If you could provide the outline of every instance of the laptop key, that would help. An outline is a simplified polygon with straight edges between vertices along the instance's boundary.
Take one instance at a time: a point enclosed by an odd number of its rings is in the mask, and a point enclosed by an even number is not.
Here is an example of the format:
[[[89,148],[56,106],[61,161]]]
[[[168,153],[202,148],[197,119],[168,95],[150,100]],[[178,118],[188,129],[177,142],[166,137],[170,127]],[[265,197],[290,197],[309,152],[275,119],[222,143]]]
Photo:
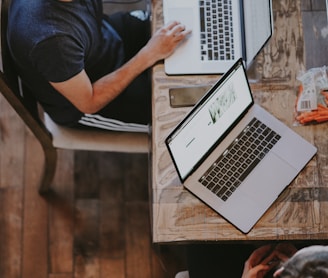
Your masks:
[[[239,178],[240,181],[244,181],[244,180],[255,167],[261,160],[257,158],[245,169],[245,170],[241,176]]]
[[[249,123],[249,124],[216,161],[208,170],[199,181],[206,187],[223,200],[226,201],[256,166],[265,156],[275,144],[279,141],[280,137],[277,133],[267,127],[261,122],[255,118]],[[211,177],[211,181],[209,186],[208,177]],[[224,193],[229,190],[229,194]]]

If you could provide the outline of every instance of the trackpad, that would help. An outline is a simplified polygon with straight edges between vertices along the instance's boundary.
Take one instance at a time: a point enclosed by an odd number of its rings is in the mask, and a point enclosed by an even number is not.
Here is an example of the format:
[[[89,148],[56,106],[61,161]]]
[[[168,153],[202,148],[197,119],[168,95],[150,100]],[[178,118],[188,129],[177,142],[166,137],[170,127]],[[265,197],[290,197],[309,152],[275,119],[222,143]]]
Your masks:
[[[173,21],[175,20],[181,23],[186,26],[186,29],[191,30],[193,29],[193,9],[189,8],[173,8],[175,9],[170,9],[168,10],[166,22]]]
[[[181,22],[181,24],[185,25],[186,30],[193,30],[193,9],[189,8],[177,8],[173,9],[169,9],[168,12],[168,18],[167,22],[172,21],[176,21]],[[184,60],[186,56],[187,57],[193,57],[189,55],[194,55],[194,45],[193,41],[192,43],[193,37],[193,32],[191,32],[186,38],[185,40],[181,42],[179,46],[175,51],[172,56],[178,57],[182,60]]]
[[[245,195],[249,196],[249,198],[260,203],[272,202],[272,200],[279,196],[279,195],[285,187],[289,185],[296,175],[297,173],[296,169],[292,168],[291,166],[280,159],[275,155],[270,153],[255,169],[255,172],[245,179],[246,185],[241,187]]]

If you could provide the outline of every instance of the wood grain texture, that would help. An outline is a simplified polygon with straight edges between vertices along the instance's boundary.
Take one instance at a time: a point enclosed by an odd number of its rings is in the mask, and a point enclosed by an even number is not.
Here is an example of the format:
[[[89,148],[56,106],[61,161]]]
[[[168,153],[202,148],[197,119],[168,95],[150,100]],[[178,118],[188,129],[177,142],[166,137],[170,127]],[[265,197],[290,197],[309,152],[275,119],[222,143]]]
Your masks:
[[[303,31],[300,1],[273,1],[275,29],[273,36],[258,56],[253,66],[248,72],[255,101],[268,110],[306,139],[316,145],[319,150],[318,155],[314,158],[263,216],[253,229],[246,235],[240,232],[215,212],[183,188],[179,180],[163,140],[191,108],[170,108],[168,90],[172,87],[213,84],[219,76],[165,76],[163,64],[159,63],[153,68],[153,133],[152,164],[153,170],[152,185],[153,213],[152,224],[153,242],[159,242],[221,241],[288,240],[325,239],[328,235],[328,220],[324,213],[328,202],[323,197],[327,191],[326,182],[326,161],[322,161],[326,154],[327,143],[323,140],[327,124],[323,124],[319,126],[294,127],[293,109],[295,101],[298,82],[295,78],[299,72],[305,69]],[[153,28],[156,29],[163,24],[162,11],[162,0],[154,1],[154,17]]]
[[[185,261],[179,247],[168,247],[165,251],[152,244],[150,228],[150,216],[148,192],[149,171],[148,156],[144,154],[128,154],[58,150],[58,166],[52,186],[54,193],[44,200],[37,192],[44,162],[43,152],[37,140],[22,123],[5,100],[0,95],[0,161],[1,184],[0,189],[0,237],[2,241],[0,245],[0,277],[20,278],[25,277],[73,278],[92,277],[106,278],[141,277],[150,278],[173,277],[177,271],[185,268]]]
[[[42,278],[46,276],[48,272],[48,205],[45,199],[40,199],[40,195],[38,193],[38,188],[40,181],[40,168],[42,169],[44,158],[42,149],[38,141],[37,142],[31,132],[27,131],[26,146],[25,176],[24,183],[28,185],[24,187],[24,198],[23,200],[24,208],[23,218],[24,222],[23,231],[22,266],[22,277],[27,278],[29,277]]]
[[[190,239],[190,234],[208,238],[227,237],[230,226],[214,212],[184,191],[178,181],[165,152],[161,153],[156,164],[163,173],[156,178],[157,185],[152,192],[155,199],[154,208],[148,209],[148,175],[153,176],[148,170],[148,157],[144,155],[75,152],[60,150],[57,172],[52,186],[57,194],[46,200],[38,195],[37,190],[43,164],[43,155],[39,145],[4,99],[0,97],[0,277],[10,278],[33,277],[62,278],[103,277],[110,278],[136,277],[135,273],[145,278],[164,278],[173,277],[179,271],[186,269],[183,244],[152,244],[153,234],[150,215],[161,217],[161,222],[156,221],[157,232],[156,239],[177,241]],[[300,234],[311,242],[316,238],[327,239],[327,234],[328,164],[328,148],[325,125],[293,129],[317,146],[319,151],[316,157],[274,205],[272,209],[259,224],[256,235],[265,240],[270,229],[277,229],[277,239],[291,239],[298,238]],[[294,103],[295,89],[290,81],[276,82],[272,80],[259,86],[256,82],[252,83],[255,99],[290,126],[292,122],[292,115],[288,107]],[[189,109],[167,109],[167,99],[168,81],[179,87],[179,78],[167,78],[160,63],[154,69],[157,89],[155,97],[160,109],[159,120],[161,131],[156,137],[160,152],[163,147],[163,140],[167,129],[172,129],[177,122]],[[200,75],[193,78],[185,77],[192,84],[211,84],[216,81],[216,76],[210,77],[204,81]],[[309,4],[308,11],[321,18],[323,11],[316,11],[311,8],[324,2],[317,0],[301,0]],[[162,15],[158,12],[152,15],[157,26],[161,25]],[[138,255],[146,258],[142,265],[147,262],[150,266],[138,268]],[[315,51],[309,58],[315,60],[319,51]],[[204,222],[208,230],[198,229]],[[305,45],[312,45],[305,40],[309,37],[303,34]],[[153,0],[157,12],[158,1]],[[236,239],[240,238],[240,234],[230,237]],[[304,28],[304,32],[310,32],[311,28]],[[172,225],[168,230],[166,223]],[[269,226],[263,229],[263,223]],[[303,63],[308,63],[308,57]],[[168,185],[169,180],[174,181]]]

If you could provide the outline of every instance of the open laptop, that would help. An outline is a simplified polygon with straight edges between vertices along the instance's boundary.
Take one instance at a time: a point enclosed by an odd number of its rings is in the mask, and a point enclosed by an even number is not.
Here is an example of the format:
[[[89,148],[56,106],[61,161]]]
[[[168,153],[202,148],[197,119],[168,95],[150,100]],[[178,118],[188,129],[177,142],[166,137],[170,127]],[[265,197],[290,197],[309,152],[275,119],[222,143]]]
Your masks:
[[[272,4],[270,0],[163,0],[163,11],[165,23],[175,20],[179,21],[186,26],[186,29],[193,30],[191,34],[176,50],[172,55],[165,60],[165,72],[168,74],[212,74],[224,73],[236,62],[239,57],[242,57],[247,67],[251,64],[255,57],[272,35],[273,29]]]
[[[243,232],[247,233],[276,199],[285,187],[289,185],[302,169],[316,153],[316,148],[268,112],[254,102],[246,74],[242,59],[239,59],[215,85],[205,94],[176,128],[169,135],[165,141],[179,176],[184,186]]]

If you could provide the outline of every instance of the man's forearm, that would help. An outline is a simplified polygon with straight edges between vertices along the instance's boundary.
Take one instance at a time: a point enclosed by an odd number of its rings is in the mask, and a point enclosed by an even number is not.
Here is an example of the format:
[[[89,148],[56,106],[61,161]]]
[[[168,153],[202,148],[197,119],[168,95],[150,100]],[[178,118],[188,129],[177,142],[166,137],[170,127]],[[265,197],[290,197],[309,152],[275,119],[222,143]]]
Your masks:
[[[114,99],[123,91],[127,88],[130,83],[144,71],[153,65],[156,61],[147,53],[146,49],[142,49],[139,53],[130,60],[120,68],[113,72],[105,76],[93,83],[93,94],[92,101],[94,106],[95,112],[99,110],[108,103]]]
[[[174,50],[177,46],[190,32],[186,30],[184,26],[177,22],[173,22],[160,28],[143,48],[130,60],[120,68],[113,72],[108,74],[91,84],[89,78],[84,70],[69,80],[57,83],[49,82],[54,88],[72,102],[75,107],[84,113],[95,113],[104,107],[126,89],[131,82],[144,71],[150,67],[159,60],[168,57]]]

